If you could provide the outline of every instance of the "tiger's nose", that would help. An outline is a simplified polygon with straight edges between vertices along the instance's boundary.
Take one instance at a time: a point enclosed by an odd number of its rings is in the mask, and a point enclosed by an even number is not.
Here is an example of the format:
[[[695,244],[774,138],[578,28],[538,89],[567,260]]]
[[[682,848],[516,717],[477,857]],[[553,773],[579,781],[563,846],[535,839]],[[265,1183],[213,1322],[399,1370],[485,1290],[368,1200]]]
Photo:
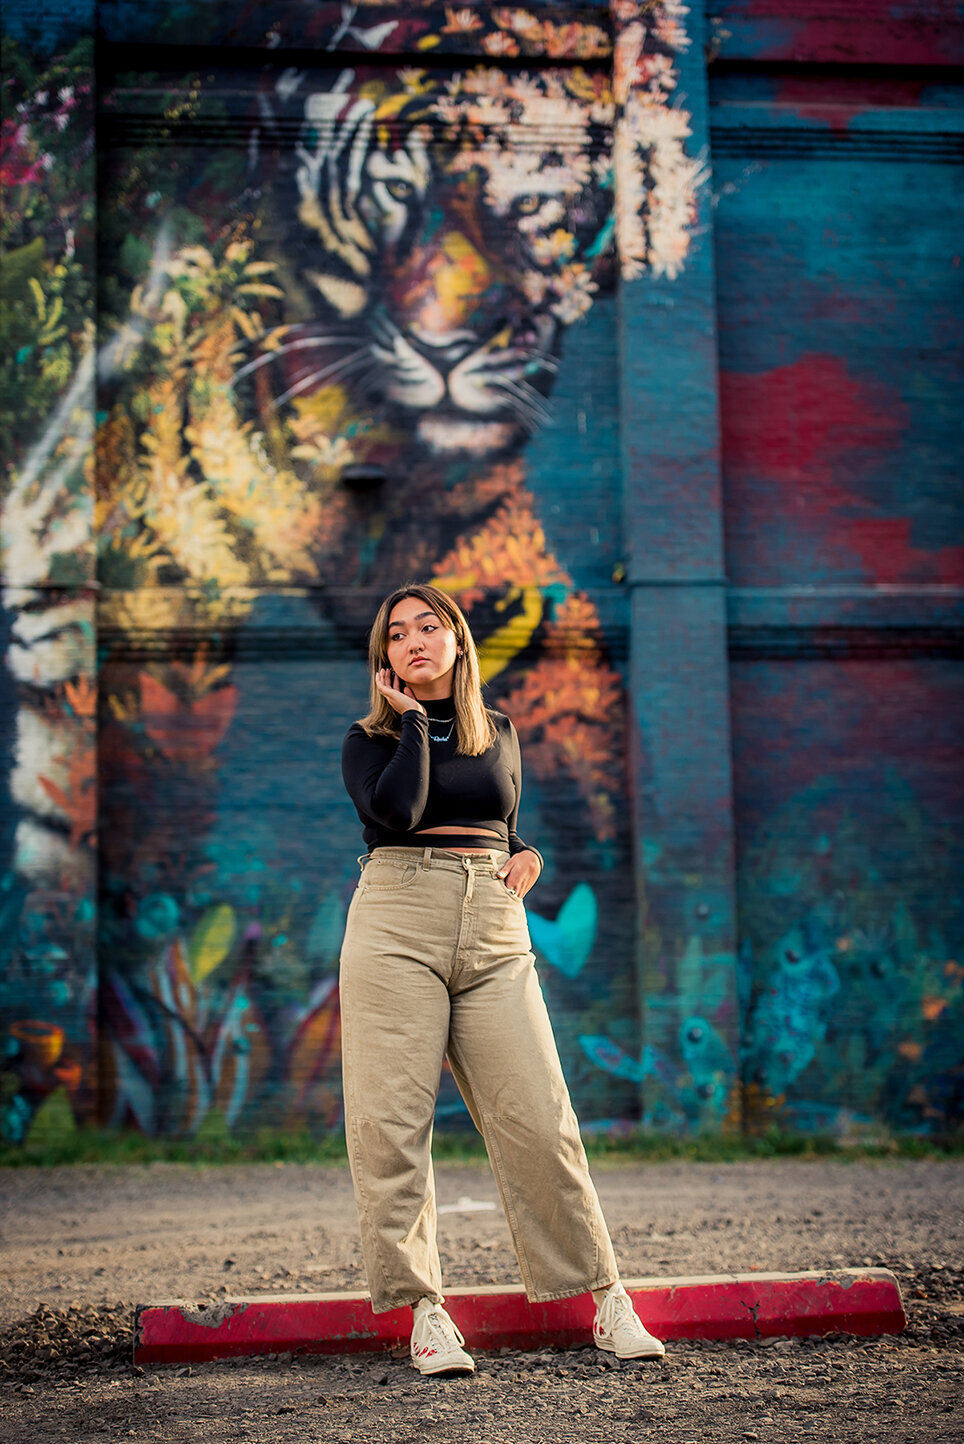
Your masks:
[[[472,344],[476,339],[475,333],[469,329],[438,331],[431,331],[415,323],[409,329],[411,334],[423,345],[427,347],[438,347],[453,348],[461,343]]]
[[[462,329],[433,331],[416,323],[408,326],[408,335],[433,363],[443,370],[455,365],[478,345],[478,337],[472,330]]]

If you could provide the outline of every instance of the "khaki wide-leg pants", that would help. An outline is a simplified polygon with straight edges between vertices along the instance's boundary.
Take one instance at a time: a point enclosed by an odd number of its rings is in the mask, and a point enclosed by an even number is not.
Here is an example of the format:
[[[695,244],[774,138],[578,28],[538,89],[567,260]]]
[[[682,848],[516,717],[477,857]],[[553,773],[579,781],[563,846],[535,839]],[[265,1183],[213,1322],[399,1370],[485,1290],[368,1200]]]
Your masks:
[[[486,1144],[528,1296],[539,1302],[609,1286],[618,1278],[613,1249],[592,1181],[534,966],[524,906],[495,874],[505,852],[465,854],[441,849],[379,848],[366,863],[350,908],[341,958],[342,1047],[348,1147],[373,1310],[380,1313],[427,1296],[441,1302],[442,1279],[436,1239],[436,1199],[430,1148],[436,1098],[445,1053],[470,1113]]]

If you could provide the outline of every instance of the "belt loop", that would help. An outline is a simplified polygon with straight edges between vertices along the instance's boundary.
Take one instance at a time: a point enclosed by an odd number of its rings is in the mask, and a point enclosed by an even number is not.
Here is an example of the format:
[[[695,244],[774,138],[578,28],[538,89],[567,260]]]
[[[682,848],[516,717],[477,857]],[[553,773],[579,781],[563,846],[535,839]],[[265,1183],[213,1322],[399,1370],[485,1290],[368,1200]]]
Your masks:
[[[369,860],[370,854],[363,854],[356,859],[358,863],[361,872],[363,872],[366,864]]]
[[[431,846],[426,846],[423,851],[422,866],[424,870],[429,870],[431,865],[431,860],[432,850]]]

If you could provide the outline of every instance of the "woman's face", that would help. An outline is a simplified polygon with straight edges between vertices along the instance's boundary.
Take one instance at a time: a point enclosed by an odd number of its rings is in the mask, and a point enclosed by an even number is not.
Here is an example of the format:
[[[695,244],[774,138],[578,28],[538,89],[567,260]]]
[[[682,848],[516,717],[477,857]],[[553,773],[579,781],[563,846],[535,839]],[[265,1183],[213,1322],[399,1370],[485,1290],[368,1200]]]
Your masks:
[[[448,696],[452,689],[453,674],[457,653],[457,640],[455,634],[423,600],[417,597],[405,597],[393,607],[389,621],[387,644],[388,663],[400,680],[408,684],[421,701]]]

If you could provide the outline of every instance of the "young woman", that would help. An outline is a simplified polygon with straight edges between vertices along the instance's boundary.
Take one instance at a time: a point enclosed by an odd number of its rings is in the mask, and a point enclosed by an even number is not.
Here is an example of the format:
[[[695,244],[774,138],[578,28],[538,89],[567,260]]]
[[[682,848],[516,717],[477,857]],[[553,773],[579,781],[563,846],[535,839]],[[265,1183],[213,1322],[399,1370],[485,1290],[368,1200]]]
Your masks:
[[[543,859],[516,832],[522,777],[518,738],[510,719],[483,704],[476,650],[465,618],[456,604],[437,587],[411,584],[389,595],[375,618],[370,637],[371,711],[348,730],[343,749],[343,777],[361,820],[368,853],[349,912],[340,966],[346,1132],[373,1311],[413,1306],[411,1355],[422,1374],[472,1372],[475,1366],[443,1304],[430,1145],[435,1104],[445,1054],[489,1155],[529,1299],[540,1302],[591,1291],[597,1304],[594,1335],[597,1346],[625,1358],[660,1357],[665,1347],[642,1326],[618,1277],[613,1249],[588,1168],[536,973],[522,900],[539,877]]]

